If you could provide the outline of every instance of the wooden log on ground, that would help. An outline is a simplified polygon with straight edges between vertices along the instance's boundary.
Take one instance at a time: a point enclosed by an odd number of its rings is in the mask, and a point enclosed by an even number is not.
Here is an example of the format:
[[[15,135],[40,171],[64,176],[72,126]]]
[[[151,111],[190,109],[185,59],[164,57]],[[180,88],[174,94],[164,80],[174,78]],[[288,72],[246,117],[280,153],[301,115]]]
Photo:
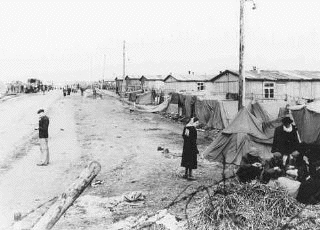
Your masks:
[[[31,229],[47,211],[56,201],[58,198],[57,196],[41,204],[32,210],[27,213],[16,212],[15,215],[15,216],[19,213],[21,213],[21,217],[19,221],[16,217],[15,219],[15,222],[12,224],[10,229],[15,230],[27,230]]]
[[[84,169],[80,175],[76,180],[58,199],[40,219],[34,226],[32,229],[35,230],[48,230],[52,228],[60,218],[73,203],[81,194],[97,175],[101,171],[101,166],[97,161],[93,161]]]

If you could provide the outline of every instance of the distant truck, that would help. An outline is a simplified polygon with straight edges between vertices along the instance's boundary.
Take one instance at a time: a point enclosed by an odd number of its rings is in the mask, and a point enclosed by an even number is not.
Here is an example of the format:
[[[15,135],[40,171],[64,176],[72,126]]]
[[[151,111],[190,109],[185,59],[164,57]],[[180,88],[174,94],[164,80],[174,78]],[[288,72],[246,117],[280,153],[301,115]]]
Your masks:
[[[25,89],[25,93],[36,93],[40,91],[40,87],[42,84],[42,82],[38,79],[33,78],[29,78],[28,80],[27,78],[27,83]]]

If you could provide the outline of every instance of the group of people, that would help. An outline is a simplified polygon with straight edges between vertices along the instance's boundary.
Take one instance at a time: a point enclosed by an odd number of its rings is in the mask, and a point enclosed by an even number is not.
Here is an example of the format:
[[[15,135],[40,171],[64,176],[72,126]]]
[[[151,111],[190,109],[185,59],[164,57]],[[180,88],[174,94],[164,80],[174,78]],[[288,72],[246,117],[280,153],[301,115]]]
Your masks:
[[[320,172],[320,162],[319,167],[315,166],[315,161],[306,148],[307,144],[300,143],[300,139],[296,128],[293,124],[293,120],[289,116],[282,118],[282,125],[276,128],[274,134],[274,139],[271,152],[273,157],[266,159],[262,159],[260,150],[252,146],[242,157],[240,165],[237,170],[236,174],[240,183],[245,183],[257,180],[263,183],[271,186],[278,185],[287,189],[288,193],[302,203],[315,203],[320,201]],[[189,180],[195,180],[192,174],[192,170],[197,169],[197,156],[199,153],[197,146],[197,132],[196,128],[199,124],[198,118],[192,117],[183,130],[182,136],[184,141],[182,155],[181,166],[185,168],[185,173],[182,177]],[[314,155],[316,156],[318,152],[316,150]]]
[[[258,180],[262,183],[269,183],[277,180],[288,189],[289,193],[303,203],[314,203],[320,201],[320,167],[316,167],[315,161],[310,154],[308,155],[304,144],[300,144],[299,136],[296,127],[292,124],[293,120],[289,117],[282,118],[282,125],[276,128],[274,134],[274,139],[272,149],[272,157],[269,159],[262,159],[259,150],[252,146],[247,153],[242,156],[240,165],[236,173],[240,182],[245,183],[250,182],[253,180]],[[182,155],[181,166],[185,168],[185,173],[182,177],[189,180],[194,180],[192,171],[197,168],[197,156],[199,153],[197,146],[197,130],[196,128],[199,124],[199,119],[196,117],[192,117],[184,128],[182,135],[184,142]],[[45,166],[49,164],[48,131],[49,123],[49,119],[45,114],[44,108],[37,111],[39,115],[39,139],[41,155],[40,156],[40,162],[36,165],[41,166]]]
[[[259,150],[255,148],[251,148],[242,158],[237,174],[241,182],[246,182],[250,181],[254,179],[259,179],[264,182],[268,183],[270,179],[275,179],[279,177],[287,174],[291,175],[299,180],[305,180],[306,177],[304,167],[307,165],[302,163],[305,161],[302,159],[302,155],[298,151],[299,140],[296,127],[292,124],[293,120],[289,117],[284,117],[282,120],[282,125],[276,128],[274,134],[274,139],[271,151],[273,155],[271,159],[264,160],[260,158]]]
[[[320,201],[320,193],[318,194],[320,187],[320,174],[314,166],[313,162],[308,162],[311,160],[305,150],[305,144],[300,143],[298,132],[296,127],[292,124],[293,120],[289,117],[282,118],[282,125],[276,128],[274,134],[274,139],[272,149],[272,157],[269,159],[262,159],[258,149],[252,148],[243,156],[239,168],[236,173],[240,182],[245,183],[254,180],[258,180],[262,183],[268,184],[272,186],[277,184],[286,189],[291,196],[295,197],[299,201],[303,203],[315,203]]]
[[[259,178],[266,182],[267,182],[272,178],[276,178],[288,172],[302,180],[304,177],[301,172],[305,172],[301,168],[303,167],[301,156],[296,150],[299,143],[296,127],[292,125],[292,120],[289,116],[282,119],[283,125],[276,128],[274,136],[274,141],[272,149],[273,155],[271,159],[264,161],[260,158],[259,150],[255,148],[251,148],[243,157],[239,168],[237,174],[241,182],[247,182]],[[183,177],[187,179],[193,179],[192,170],[197,168],[197,156],[199,153],[196,142],[197,138],[197,132],[196,128],[199,124],[199,119],[196,117],[192,117],[183,130],[182,136],[184,140],[181,166],[185,168],[185,174]]]
[[[68,85],[67,87],[63,87],[62,92],[63,90],[63,95],[65,98],[66,95],[70,95],[72,90]]]

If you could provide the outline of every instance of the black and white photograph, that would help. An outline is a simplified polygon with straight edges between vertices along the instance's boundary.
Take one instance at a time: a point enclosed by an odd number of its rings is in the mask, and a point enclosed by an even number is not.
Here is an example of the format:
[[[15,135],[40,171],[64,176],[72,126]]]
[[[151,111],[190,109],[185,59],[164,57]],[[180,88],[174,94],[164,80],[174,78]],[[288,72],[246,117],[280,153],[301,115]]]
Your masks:
[[[320,229],[320,1],[316,0],[155,0],[31,1],[5,1],[0,1],[0,230],[127,230],[131,229],[154,230],[259,230]]]

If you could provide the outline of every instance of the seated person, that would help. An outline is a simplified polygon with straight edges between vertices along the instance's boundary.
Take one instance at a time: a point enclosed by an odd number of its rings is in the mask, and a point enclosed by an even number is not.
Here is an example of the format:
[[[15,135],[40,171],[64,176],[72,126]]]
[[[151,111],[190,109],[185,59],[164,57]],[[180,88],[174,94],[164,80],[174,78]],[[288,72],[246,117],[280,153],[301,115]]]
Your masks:
[[[286,174],[293,177],[295,179],[296,179],[301,182],[305,181],[309,174],[307,164],[304,160],[302,154],[301,154],[297,151],[295,151],[291,154],[290,154],[287,160],[286,165]]]
[[[236,173],[240,181],[241,182],[246,183],[244,182],[249,182],[255,179],[259,179],[261,175],[262,171],[262,160],[259,156],[259,151],[255,148],[250,148],[249,152],[245,154],[242,158],[239,169]]]
[[[304,163],[308,166],[308,174],[309,174],[311,178],[316,179],[318,178],[319,180],[317,173],[317,168],[319,168],[320,166],[320,145],[318,144],[309,144],[302,142],[304,143],[299,144],[299,151],[303,156]]]
[[[320,202],[320,170],[317,170],[316,174],[318,175],[314,178],[310,177],[303,182],[301,184],[298,191],[297,197],[296,197],[299,202],[306,204],[315,204]]]
[[[317,171],[317,175],[316,179],[309,177],[304,181],[300,182],[291,178],[285,177],[279,177],[279,178],[275,180],[271,180],[268,184],[270,186],[276,186],[277,188],[277,185],[283,188],[287,191],[289,195],[296,199],[300,202],[306,204],[316,204],[320,202],[320,169],[318,170]]]
[[[278,152],[274,152],[276,153],[273,153],[273,157],[269,159],[265,162],[262,174],[262,182],[264,183],[268,183],[270,179],[276,179],[281,176],[285,175],[285,168],[283,164],[282,155],[282,154]]]

